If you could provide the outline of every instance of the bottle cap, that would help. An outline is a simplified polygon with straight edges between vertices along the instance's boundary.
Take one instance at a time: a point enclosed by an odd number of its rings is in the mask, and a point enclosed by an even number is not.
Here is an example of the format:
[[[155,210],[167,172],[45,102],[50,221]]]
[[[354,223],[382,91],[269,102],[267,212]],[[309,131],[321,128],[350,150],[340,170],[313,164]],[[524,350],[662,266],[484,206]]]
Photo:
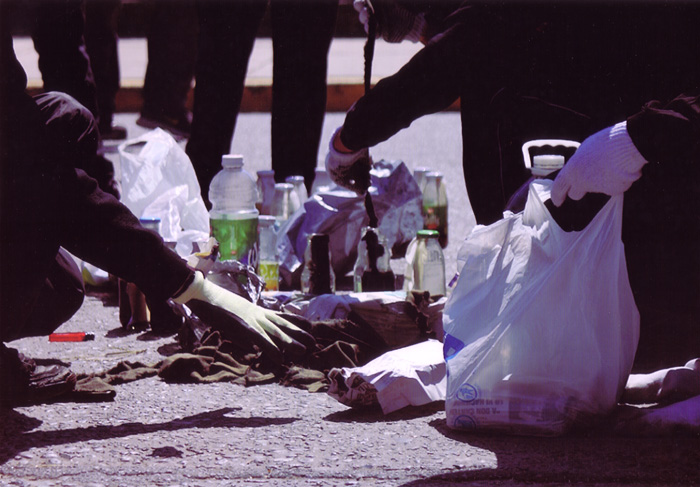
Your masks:
[[[289,183],[276,183],[275,185],[275,189],[288,190],[290,191],[293,190],[293,185]]]
[[[258,225],[261,227],[268,227],[273,226],[276,222],[276,217],[271,215],[260,215],[258,218]]]
[[[243,156],[241,155],[228,154],[222,156],[222,167],[227,168],[239,168],[243,167]]]
[[[292,184],[296,183],[297,182],[304,182],[304,180],[303,176],[299,175],[293,175],[285,178],[285,182]]]
[[[143,227],[156,232],[160,232],[160,227],[161,219],[156,217],[143,217],[139,219],[139,221]]]
[[[542,177],[562,168],[565,162],[565,157],[561,155],[535,155],[532,160],[533,165],[531,171],[533,175]]]
[[[417,232],[417,236],[419,237],[426,238],[438,238],[439,236],[439,231],[435,230],[422,229]]]
[[[259,177],[263,177],[274,176],[274,170],[270,169],[271,170],[261,170],[257,171],[257,176]]]

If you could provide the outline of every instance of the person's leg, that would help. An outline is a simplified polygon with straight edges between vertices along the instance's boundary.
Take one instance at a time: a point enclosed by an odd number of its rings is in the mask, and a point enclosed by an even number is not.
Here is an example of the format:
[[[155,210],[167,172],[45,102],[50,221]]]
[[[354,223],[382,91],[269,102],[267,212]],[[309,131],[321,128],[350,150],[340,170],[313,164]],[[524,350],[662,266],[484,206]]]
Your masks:
[[[117,23],[121,0],[86,0],[85,7],[85,42],[95,80],[99,115],[99,127],[102,138],[107,139],[124,139],[126,135],[126,128],[113,125],[113,119],[116,107],[115,102],[116,96],[120,86],[120,71],[118,55],[118,46]]]
[[[144,102],[139,123],[143,124],[146,119],[156,125],[172,131],[177,135],[187,137],[190,132],[190,117],[186,105],[187,98],[193,79],[197,55],[197,26],[196,7],[191,0],[168,1],[164,0],[151,0],[152,8],[147,32],[148,48],[148,64],[144,82],[143,95]]]
[[[203,1],[198,4],[199,32],[197,65],[195,74],[196,82],[194,93],[192,128],[186,151],[192,162],[197,175],[204,199],[208,203],[208,191],[211,180],[221,168],[221,156],[229,152],[243,91],[248,61],[259,25],[267,5],[266,0],[240,0],[235,2],[213,2]]]
[[[271,17],[273,33],[273,91],[271,127],[272,165],[277,182],[283,182],[288,175],[304,175],[307,192],[311,190],[318,158],[318,151],[326,104],[327,55],[335,28],[338,0],[325,0],[313,2],[280,0],[271,0]]]
[[[32,36],[36,50],[39,55],[39,66],[46,91],[60,91],[70,94],[91,111],[95,117],[99,116],[97,104],[95,82],[84,40],[84,23],[83,0],[42,0],[32,3],[32,17],[34,21]]]
[[[65,250],[60,249],[55,258],[37,298],[37,305],[31,311],[24,327],[13,335],[4,338],[9,341],[21,338],[36,336],[47,336],[72,317],[82,305],[85,294],[84,284],[80,270],[73,258]]]

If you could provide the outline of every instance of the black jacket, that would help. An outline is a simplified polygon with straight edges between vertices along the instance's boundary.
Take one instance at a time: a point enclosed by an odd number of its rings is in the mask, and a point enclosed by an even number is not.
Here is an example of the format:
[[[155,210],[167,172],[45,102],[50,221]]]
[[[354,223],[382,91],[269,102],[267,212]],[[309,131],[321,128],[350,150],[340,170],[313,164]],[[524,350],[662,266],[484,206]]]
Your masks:
[[[521,147],[524,142],[538,138],[564,138],[582,141],[586,136],[635,114],[647,100],[670,100],[682,90],[694,88],[700,80],[700,3],[614,2],[475,2],[461,6],[432,26],[435,34],[425,47],[394,75],[383,79],[366,95],[357,101],[347,114],[341,137],[344,144],[351,149],[369,147],[389,138],[421,116],[443,110],[459,99],[461,104],[464,173],[468,192],[478,222],[487,224],[500,218],[507,199],[529,176],[522,162]]]

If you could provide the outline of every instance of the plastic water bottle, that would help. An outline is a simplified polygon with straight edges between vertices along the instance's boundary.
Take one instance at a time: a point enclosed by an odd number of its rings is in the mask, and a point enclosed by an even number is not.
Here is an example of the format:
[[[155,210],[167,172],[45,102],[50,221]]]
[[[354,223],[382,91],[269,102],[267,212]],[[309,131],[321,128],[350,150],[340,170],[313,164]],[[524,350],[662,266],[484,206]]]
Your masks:
[[[218,241],[221,260],[237,260],[256,269],[258,262],[257,231],[259,213],[256,208],[257,194],[256,180],[243,169],[243,157],[239,155],[224,155],[222,159],[222,169],[213,179],[210,185],[209,196],[212,206],[210,213],[211,235]]]
[[[271,215],[271,206],[274,193],[275,180],[274,179],[274,170],[262,170],[257,172],[257,185],[258,197],[256,207],[261,215]]]
[[[442,248],[447,247],[448,241],[448,205],[446,188],[442,172],[428,172],[426,175],[426,183],[423,192],[423,197],[422,208],[424,220],[424,229],[439,231],[439,241]]]
[[[277,248],[277,235],[274,227],[276,220],[274,216],[266,215],[260,215],[258,226],[259,233],[258,233],[260,256],[258,270],[260,275],[266,282],[265,290],[270,291],[275,291],[279,290],[279,264]]]

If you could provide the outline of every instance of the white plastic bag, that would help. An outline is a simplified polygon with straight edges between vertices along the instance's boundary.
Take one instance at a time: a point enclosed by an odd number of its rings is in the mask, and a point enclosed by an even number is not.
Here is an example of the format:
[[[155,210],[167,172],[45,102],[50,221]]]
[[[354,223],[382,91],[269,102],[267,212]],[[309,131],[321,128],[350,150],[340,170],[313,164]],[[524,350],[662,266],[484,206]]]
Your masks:
[[[161,218],[160,233],[166,241],[177,242],[176,250],[178,254],[184,257],[192,253],[192,243],[206,240],[209,235],[209,218],[201,193],[197,178],[189,158],[171,135],[160,129],[155,129],[137,138],[126,141],[119,146],[121,171],[122,196],[121,201],[139,218]]]
[[[517,434],[557,435],[593,415],[605,414],[613,409],[623,390],[632,365],[639,335],[639,316],[629,284],[621,236],[622,196],[611,198],[583,231],[566,233],[556,224],[544,204],[549,197],[551,181],[539,180],[531,184],[525,211],[508,215],[492,225],[475,229],[465,242],[460,253],[466,260],[457,284],[445,307],[443,318],[445,333],[444,350],[448,374],[446,409],[448,426],[459,429],[493,430]]]

